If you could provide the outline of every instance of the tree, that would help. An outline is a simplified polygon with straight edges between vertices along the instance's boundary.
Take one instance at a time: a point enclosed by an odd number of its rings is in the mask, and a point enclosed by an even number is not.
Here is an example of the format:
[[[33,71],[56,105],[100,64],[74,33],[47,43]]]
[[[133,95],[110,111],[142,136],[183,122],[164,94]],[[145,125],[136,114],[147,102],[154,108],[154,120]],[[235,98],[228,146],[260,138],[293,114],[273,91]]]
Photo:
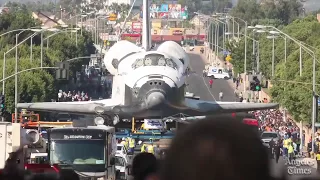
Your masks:
[[[291,1],[283,0],[264,0],[259,3],[255,0],[239,0],[238,4],[232,9],[231,13],[233,16],[241,18],[245,20],[250,24],[256,24],[259,20],[264,19],[268,19],[276,22],[280,21],[282,24],[286,25],[290,23],[302,14],[302,3],[298,0],[289,0]]]
[[[53,97],[55,100],[56,89],[53,76],[46,71],[42,70],[35,70],[33,71],[25,72],[18,76],[18,96],[19,102],[37,102],[50,101]],[[14,102],[15,82],[13,78],[7,80],[5,85],[6,105],[6,109],[10,112],[14,112]],[[31,62],[29,58],[19,59],[19,70],[27,69],[30,68],[37,67],[37,65]],[[15,61],[14,57],[7,60],[6,67],[6,75],[10,75],[14,74]],[[2,72],[1,74],[1,80],[2,78]],[[2,68],[2,63],[1,66]]]
[[[295,120],[300,121],[311,122],[312,100],[312,64],[313,58],[307,51],[303,50],[302,55],[303,63],[302,74],[300,77],[300,68],[299,63],[300,53],[299,46],[294,42],[287,38],[287,58],[285,63],[284,50],[284,39],[280,37],[275,40],[275,75],[272,77],[271,73],[272,67],[271,61],[272,57],[272,40],[266,38],[266,35],[262,34],[255,38],[260,41],[260,68],[263,74],[267,79],[271,79],[272,86],[270,90],[270,94],[272,98],[272,101],[280,103],[282,106],[286,107]],[[288,25],[279,28],[284,32],[297,40],[310,45],[314,47],[316,55],[319,55],[320,41],[318,38],[320,34],[320,25],[314,16],[309,16],[302,19],[297,19]],[[242,38],[239,43],[229,43],[232,51],[234,70],[238,72],[243,72],[244,56],[244,39]],[[320,85],[320,72],[318,69],[319,65],[317,62],[317,77],[316,82]],[[249,40],[247,57],[250,57],[252,47]],[[247,67],[250,68],[250,61],[248,61]],[[317,85],[317,94],[320,88]]]
[[[44,67],[50,67],[55,66],[56,62],[62,61],[76,57],[89,56],[95,52],[95,48],[94,48],[91,34],[83,30],[83,36],[78,31],[78,40],[76,46],[75,38],[70,38],[70,33],[60,33],[49,39],[49,50],[44,45],[43,53]],[[60,89],[59,84],[55,79],[55,70],[38,70],[36,71],[23,72],[19,77],[19,96],[19,102],[49,101],[56,96],[57,89]],[[25,29],[32,27],[37,24],[28,11],[18,10],[7,14],[0,16],[0,22],[1,26],[0,33],[7,32],[16,28]],[[33,57],[30,61],[30,40],[27,41],[19,46],[18,49],[19,70],[22,70],[34,67],[40,67],[40,42],[40,33],[33,38],[34,45],[33,48]],[[6,81],[5,91],[6,99],[6,106],[9,113],[13,112],[14,104],[14,78],[13,78]],[[15,33],[11,33],[0,38],[0,44],[3,48],[0,49],[0,54],[3,54],[15,46]],[[14,73],[15,61],[15,55],[14,50],[12,52],[6,54],[6,77]],[[89,59],[80,59],[71,63],[71,75],[75,75],[74,72],[79,70],[83,64],[88,64]],[[19,42],[28,37],[32,32],[27,31],[19,35]],[[44,37],[49,36],[53,32],[45,32]],[[2,62],[0,64],[0,69],[3,69]],[[2,78],[2,72],[0,77]]]

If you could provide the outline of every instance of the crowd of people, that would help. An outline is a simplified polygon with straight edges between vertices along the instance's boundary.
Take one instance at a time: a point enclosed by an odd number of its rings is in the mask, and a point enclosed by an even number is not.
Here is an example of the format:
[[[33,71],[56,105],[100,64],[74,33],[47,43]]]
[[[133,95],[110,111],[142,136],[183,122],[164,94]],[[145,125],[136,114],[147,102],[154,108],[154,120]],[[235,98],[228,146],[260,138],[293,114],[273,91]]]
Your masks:
[[[271,110],[267,110],[255,111],[254,113],[255,117],[261,122],[260,125],[261,129],[265,131],[274,131],[279,132],[280,136],[284,136],[287,132],[300,134],[300,129],[296,124],[292,118],[284,114],[282,110],[276,109],[269,109]]]
[[[217,119],[211,119],[198,121],[191,126],[188,126],[180,131],[178,131],[169,148],[164,159],[158,160],[152,153],[141,153],[135,156],[132,163],[131,174],[134,180],[193,180],[197,179],[206,180],[216,179],[249,180],[263,180],[286,179],[286,177],[278,178],[272,177],[269,164],[269,159],[267,150],[261,142],[260,137],[249,127],[241,122],[226,118],[221,118]],[[28,173],[23,169],[19,169],[17,163],[16,159],[21,152],[12,153],[0,175],[0,179],[8,180],[43,179],[78,180],[79,176],[71,170],[63,170],[58,174],[36,174]],[[309,175],[308,177],[302,179],[320,179]],[[281,122],[278,127],[282,127]]]
[[[79,92],[81,91],[76,92],[75,90],[71,92],[72,91],[65,92],[61,90],[59,90],[57,97],[58,102],[62,102],[79,101],[90,101],[92,100],[91,97],[88,96],[88,93],[83,92],[85,91]]]

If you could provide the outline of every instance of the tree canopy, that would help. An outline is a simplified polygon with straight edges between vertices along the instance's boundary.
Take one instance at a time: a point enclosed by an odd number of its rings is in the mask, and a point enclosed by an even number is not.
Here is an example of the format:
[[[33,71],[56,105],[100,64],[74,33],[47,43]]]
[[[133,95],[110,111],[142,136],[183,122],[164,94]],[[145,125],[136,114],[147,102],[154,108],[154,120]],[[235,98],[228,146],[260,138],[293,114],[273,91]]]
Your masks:
[[[88,56],[95,53],[95,49],[93,45],[92,36],[88,32],[84,31],[82,36],[79,31],[76,45],[75,32],[73,32],[61,29],[61,31],[50,37],[48,41],[44,41],[43,52],[43,67],[54,67],[56,62],[64,61],[68,59],[79,57]],[[19,102],[49,101],[56,98],[57,91],[60,87],[60,82],[55,79],[55,70],[34,70],[32,71],[24,72],[18,76],[18,93]],[[27,29],[33,27],[40,27],[40,23],[33,19],[30,13],[26,8],[0,15],[0,54],[4,59],[3,55],[6,51],[6,77],[10,75],[14,74],[15,60],[15,35],[23,31],[12,32],[4,35],[1,35],[15,29]],[[40,33],[36,33],[33,39],[32,54],[32,58],[30,58],[31,44],[30,38],[19,46],[18,47],[18,67],[19,71],[40,66],[40,53],[41,55],[40,46],[41,42]],[[14,77],[5,81],[6,108],[9,113],[14,112]],[[75,75],[75,71],[79,70],[83,64],[87,64],[90,59],[81,59],[71,62],[70,67],[71,74]],[[18,40],[19,43],[26,39],[35,32],[32,32],[27,30],[20,34]],[[56,32],[48,32],[44,31],[43,35],[44,39],[55,33]],[[0,62],[0,68],[3,69],[3,61]],[[13,49],[12,51],[8,52],[9,49]],[[0,77],[2,80],[2,72]],[[48,44],[48,50],[46,42]]]
[[[285,45],[284,36],[275,39],[275,73],[273,77],[271,76],[272,62],[272,40],[266,38],[267,34],[263,33],[255,36],[255,39],[259,41],[260,57],[260,69],[264,76],[271,79],[272,86],[270,90],[270,93],[272,100],[279,103],[283,106],[287,108],[296,121],[300,121],[311,122],[312,100],[312,67],[313,57],[311,53],[303,49],[302,52],[302,57],[303,63],[302,74],[300,77],[300,68],[299,64],[300,52],[299,45],[287,38],[287,58],[285,62]],[[309,16],[305,18],[298,18],[288,25],[280,27],[280,30],[289,35],[293,38],[300,42],[310,45],[310,49],[315,52],[317,58],[319,54],[320,42],[319,38],[320,34],[320,24],[314,16]],[[244,60],[244,38],[241,38],[239,43],[230,42],[229,47],[232,52],[233,61],[232,61],[235,71],[239,72],[243,72]],[[247,70],[251,70],[253,67],[253,59],[250,55],[252,54],[252,41],[248,38],[247,59]],[[320,85],[320,80],[319,61],[317,60],[316,82]],[[317,93],[319,94],[320,87],[317,85]],[[273,29],[265,29],[269,31]]]
[[[247,21],[249,25],[252,24],[260,24],[273,23],[273,25],[281,25],[279,24],[287,25],[301,15],[303,11],[302,12],[303,7],[300,0],[264,0],[258,3],[256,0],[239,0],[238,4],[230,11],[233,16],[241,18]]]

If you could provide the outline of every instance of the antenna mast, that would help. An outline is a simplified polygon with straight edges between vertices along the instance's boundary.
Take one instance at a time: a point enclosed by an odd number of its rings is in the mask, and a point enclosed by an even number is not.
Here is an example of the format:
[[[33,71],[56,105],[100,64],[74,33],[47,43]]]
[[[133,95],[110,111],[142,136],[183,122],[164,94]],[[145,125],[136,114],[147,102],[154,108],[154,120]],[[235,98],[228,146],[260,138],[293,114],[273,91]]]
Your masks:
[[[142,7],[143,14],[143,20],[142,37],[142,46],[147,52],[151,47],[151,36],[150,25],[149,18],[150,20],[149,5],[149,0],[143,0],[143,9]]]

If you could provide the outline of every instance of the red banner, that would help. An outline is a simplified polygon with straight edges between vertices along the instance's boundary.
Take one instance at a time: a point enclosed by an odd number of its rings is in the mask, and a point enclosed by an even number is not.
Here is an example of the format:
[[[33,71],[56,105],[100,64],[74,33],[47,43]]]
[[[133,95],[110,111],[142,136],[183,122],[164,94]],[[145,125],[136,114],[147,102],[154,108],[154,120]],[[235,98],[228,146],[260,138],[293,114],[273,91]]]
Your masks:
[[[132,31],[137,32],[142,32],[142,23],[140,22],[132,22]]]

